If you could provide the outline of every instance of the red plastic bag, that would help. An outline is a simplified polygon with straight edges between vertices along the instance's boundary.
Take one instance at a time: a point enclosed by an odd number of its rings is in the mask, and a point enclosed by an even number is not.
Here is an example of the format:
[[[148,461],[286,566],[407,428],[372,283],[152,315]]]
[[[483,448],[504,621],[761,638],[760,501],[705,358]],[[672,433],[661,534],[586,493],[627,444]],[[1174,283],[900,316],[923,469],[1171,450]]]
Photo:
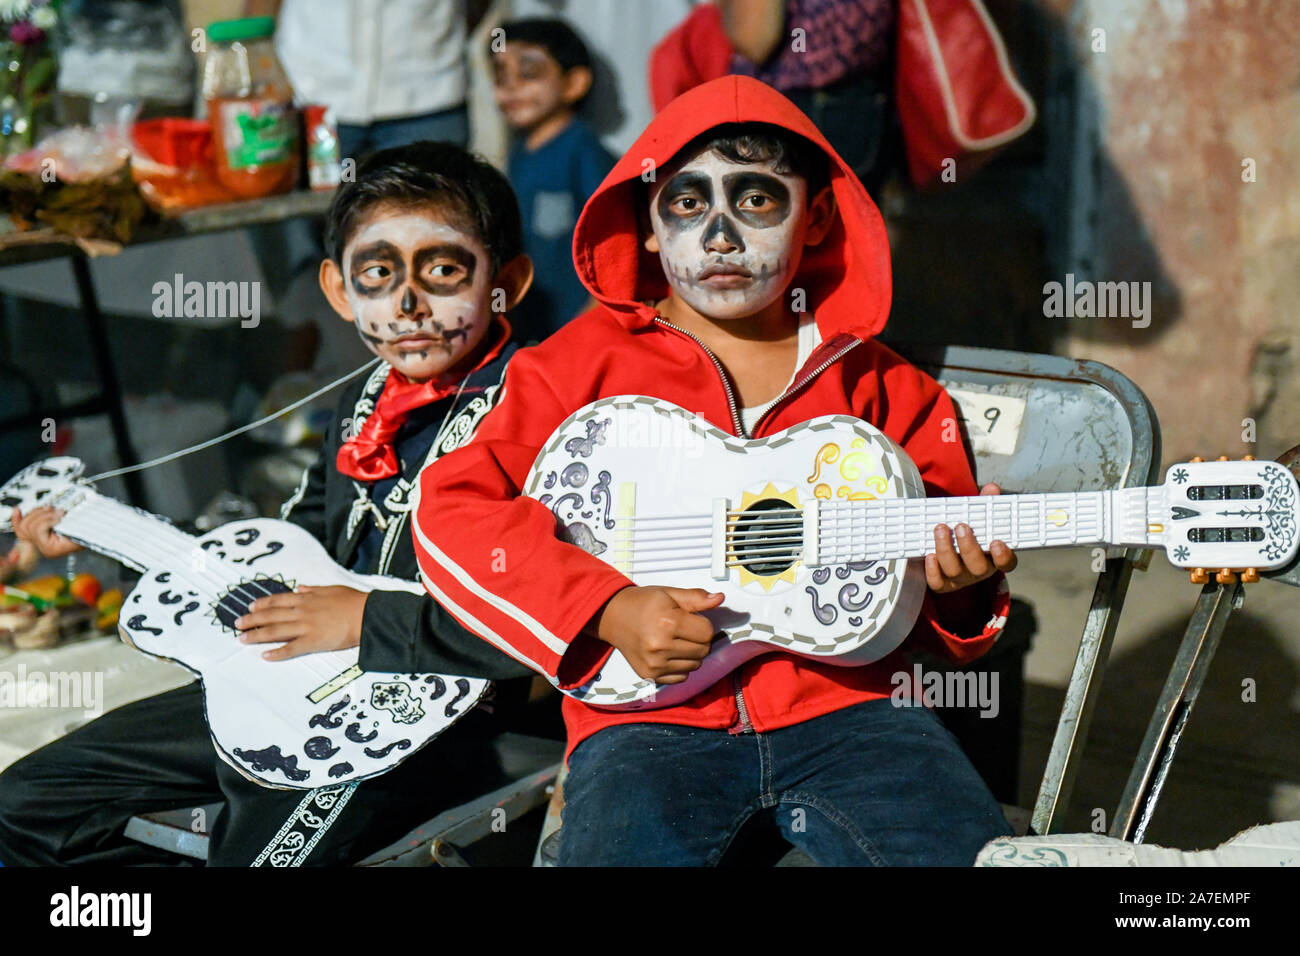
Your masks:
[[[1025,133],[1035,120],[1035,106],[1012,71],[1002,39],[980,0],[902,0],[899,4],[896,91],[910,177],[918,188],[965,178],[1005,145]]]

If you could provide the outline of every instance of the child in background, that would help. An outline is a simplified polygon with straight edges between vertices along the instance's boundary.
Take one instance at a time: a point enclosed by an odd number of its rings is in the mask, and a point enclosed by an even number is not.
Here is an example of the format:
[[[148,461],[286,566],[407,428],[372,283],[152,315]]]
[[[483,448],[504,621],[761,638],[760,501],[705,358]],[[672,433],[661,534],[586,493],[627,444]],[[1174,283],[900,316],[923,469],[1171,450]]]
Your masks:
[[[508,175],[522,208],[525,250],[535,266],[535,281],[529,294],[515,314],[521,340],[542,340],[588,307],[592,301],[575,272],[572,260],[572,235],[579,211],[615,162],[577,113],[591,88],[593,76],[588,51],[574,31],[560,20],[527,19],[504,23],[504,48],[495,39],[490,49],[496,102],[518,138],[508,158]]]
[[[813,124],[782,95],[750,77],[726,77],[698,86],[663,109],[590,199],[575,228],[574,261],[599,304],[537,347],[520,351],[506,376],[505,397],[468,444],[422,472],[414,541],[426,587],[482,637],[567,689],[590,682],[616,648],[640,676],[668,685],[684,681],[708,653],[715,629],[704,614],[724,598],[700,589],[638,586],[606,561],[556,537],[556,516],[543,502],[518,494],[539,451],[567,416],[599,398],[638,393],[671,402],[742,438],[764,438],[821,415],[849,415],[870,422],[899,443],[916,463],[929,495],[971,495],[977,490],[962,444],[943,437],[956,414],[950,397],[935,381],[875,340],[890,313],[891,271],[885,226],[867,192]],[[702,865],[719,863],[748,819],[760,817],[821,864],[971,864],[985,842],[1011,832],[996,800],[937,716],[925,707],[894,707],[892,675],[909,670],[908,649],[923,649],[964,665],[988,651],[1004,624],[1010,600],[1002,573],[1015,567],[1016,555],[999,540],[981,548],[968,525],[936,526],[934,551],[924,559],[928,590],[914,628],[903,646],[875,663],[850,668],[773,649],[682,703],[652,710],[618,711],[564,699],[569,768],[559,855],[560,864]],[[473,539],[449,529],[475,527]]]
[[[466,440],[495,398],[514,345],[504,315],[527,290],[532,268],[521,250],[519,213],[508,183],[495,168],[452,144],[423,142],[374,153],[339,190],[327,215],[327,258],[320,265],[320,286],[331,305],[383,362],[346,388],[321,452],[280,514],[318,539],[337,562],[357,572],[415,579],[418,575],[408,522],[422,466]],[[20,760],[0,775],[0,863],[7,865],[176,863],[176,856],[124,837],[123,826],[136,814],[225,801],[210,833],[208,865],[314,865],[355,863],[441,811],[507,782],[489,743],[501,730],[501,714],[478,706],[397,767],[363,782],[305,791],[268,788],[252,783],[220,758],[208,730],[199,682],[120,707]],[[236,623],[246,643],[281,643],[262,655],[271,660],[359,645],[361,669],[374,672],[439,673],[503,680],[530,672],[465,630],[429,595],[329,586],[261,598]],[[15,532],[51,557],[80,548],[51,530],[62,514],[49,507],[13,514]],[[527,694],[526,682],[516,681],[497,696]]]

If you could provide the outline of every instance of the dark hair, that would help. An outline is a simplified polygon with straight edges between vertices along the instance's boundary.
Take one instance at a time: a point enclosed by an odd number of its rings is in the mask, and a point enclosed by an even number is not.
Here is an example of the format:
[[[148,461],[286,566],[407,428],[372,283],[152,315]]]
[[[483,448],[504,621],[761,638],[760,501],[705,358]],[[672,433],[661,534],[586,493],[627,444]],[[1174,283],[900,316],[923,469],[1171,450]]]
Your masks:
[[[544,49],[559,65],[566,72],[577,67],[592,68],[589,51],[577,33],[566,23],[560,19],[537,18],[525,18],[505,22],[501,26],[507,44],[513,41],[536,45]],[[493,52],[489,45],[489,53]]]
[[[807,196],[810,201],[829,181],[829,158],[823,150],[807,139],[782,127],[765,123],[729,123],[713,127],[690,141],[675,154],[673,158],[693,156],[706,151],[714,151],[730,162],[745,164],[770,162],[776,172],[801,176],[807,183]]]
[[[344,249],[367,209],[388,202],[408,206],[436,205],[459,228],[476,236],[489,253],[493,273],[523,251],[521,217],[517,199],[506,178],[488,162],[456,145],[443,142],[422,141],[378,151],[362,159],[353,180],[341,183],[326,215],[325,247],[333,260],[341,266]]]

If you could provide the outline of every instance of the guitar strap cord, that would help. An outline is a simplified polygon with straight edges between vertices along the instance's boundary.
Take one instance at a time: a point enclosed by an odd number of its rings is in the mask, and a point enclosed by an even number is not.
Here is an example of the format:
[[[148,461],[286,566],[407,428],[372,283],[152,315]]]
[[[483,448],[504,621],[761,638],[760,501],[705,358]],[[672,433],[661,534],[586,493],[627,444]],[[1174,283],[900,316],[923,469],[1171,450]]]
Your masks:
[[[136,471],[147,469],[208,448],[234,437],[257,428],[298,408],[354,378],[377,365],[382,359],[376,358],[362,366],[296,401],[262,418],[239,427],[224,434],[192,446],[146,462],[101,473],[84,480],[90,483]]]

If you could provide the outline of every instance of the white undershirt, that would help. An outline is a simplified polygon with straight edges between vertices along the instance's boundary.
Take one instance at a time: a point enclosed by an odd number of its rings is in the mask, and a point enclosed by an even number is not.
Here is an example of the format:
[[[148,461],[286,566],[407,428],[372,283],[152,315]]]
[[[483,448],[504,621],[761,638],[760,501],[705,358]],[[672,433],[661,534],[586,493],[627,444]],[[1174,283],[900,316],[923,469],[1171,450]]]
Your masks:
[[[797,354],[793,371],[789,380],[774,400],[757,406],[747,407],[740,410],[741,422],[747,434],[752,433],[753,428],[766,410],[787,391],[794,382],[797,374],[812,353],[821,342],[821,337],[813,315],[805,312],[801,318],[797,340]]]

